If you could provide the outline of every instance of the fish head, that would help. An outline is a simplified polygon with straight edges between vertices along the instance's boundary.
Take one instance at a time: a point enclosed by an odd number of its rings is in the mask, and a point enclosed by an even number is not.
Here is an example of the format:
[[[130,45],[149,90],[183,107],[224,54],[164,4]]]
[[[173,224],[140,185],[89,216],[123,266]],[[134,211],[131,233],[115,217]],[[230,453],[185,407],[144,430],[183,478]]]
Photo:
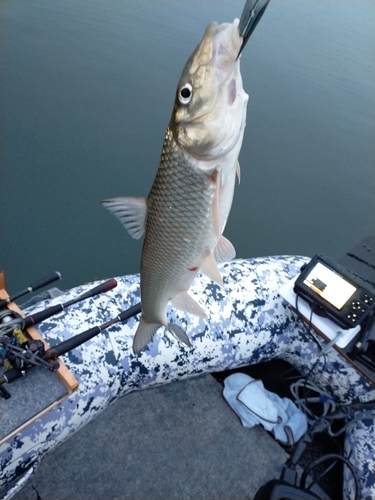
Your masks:
[[[225,23],[219,25],[215,22],[210,23],[206,29],[203,37],[184,67],[177,89],[171,125],[175,140],[181,146],[192,156],[199,160],[215,160],[221,157],[241,144],[246,118],[246,108],[248,97],[243,88],[240,70],[240,60],[238,56],[243,40],[238,28],[239,20],[235,19],[232,23]]]

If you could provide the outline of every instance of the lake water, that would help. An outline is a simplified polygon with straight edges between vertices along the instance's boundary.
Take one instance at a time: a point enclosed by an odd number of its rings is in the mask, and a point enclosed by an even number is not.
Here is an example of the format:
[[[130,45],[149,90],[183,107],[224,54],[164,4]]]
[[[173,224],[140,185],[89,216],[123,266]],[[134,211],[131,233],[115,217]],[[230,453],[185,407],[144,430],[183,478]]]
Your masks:
[[[210,21],[226,22],[240,15],[245,1],[38,1],[1,1],[1,12],[1,247],[0,268],[5,269],[8,291],[13,294],[47,273],[58,269],[64,277],[58,286],[65,289],[92,280],[138,272],[142,242],[131,239],[120,224],[98,203],[104,198],[124,195],[143,196],[148,193],[157,169],[164,133],[172,111],[175,88],[184,64]],[[284,254],[313,255],[320,251],[336,259],[374,229],[375,46],[374,35],[375,8],[373,0],[320,1],[272,0],[244,52],[241,63],[245,91],[249,94],[247,125],[241,155],[241,184],[236,188],[233,206],[225,233],[236,248],[238,257]]]

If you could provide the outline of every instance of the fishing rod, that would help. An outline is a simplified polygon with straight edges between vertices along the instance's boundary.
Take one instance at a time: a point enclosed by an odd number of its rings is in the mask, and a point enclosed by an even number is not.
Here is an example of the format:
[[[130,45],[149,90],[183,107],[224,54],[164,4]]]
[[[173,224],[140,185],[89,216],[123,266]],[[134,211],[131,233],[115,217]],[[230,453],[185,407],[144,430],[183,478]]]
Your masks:
[[[117,323],[122,322],[140,313],[142,304],[138,303],[123,311],[114,318],[98,326],[93,327],[50,348],[44,353],[34,347],[31,349],[22,349],[22,347],[8,345],[6,346],[12,353],[14,357],[19,359],[19,366],[21,365],[25,368],[30,368],[33,366],[46,366],[48,370],[53,372],[57,370],[59,365],[57,357],[65,354],[78,347],[102,332],[104,330]],[[10,397],[10,393],[1,385],[5,382],[10,383],[25,375],[25,370],[13,367],[3,373],[0,379],[0,394],[7,399]]]
[[[16,328],[24,331],[31,326],[34,326],[69,307],[70,306],[81,301],[94,296],[98,294],[106,292],[116,287],[118,282],[113,278],[102,283],[90,290],[62,304],[58,304],[50,307],[40,312],[23,318],[19,315],[15,319],[8,321],[3,324],[0,324],[0,334],[4,335],[8,335]]]
[[[0,300],[0,310],[7,306],[6,305],[20,297],[26,295],[26,294],[37,290],[57,280],[61,279],[61,272],[56,271],[40,279],[33,284],[17,293],[5,299]]]
[[[8,316],[4,318],[6,322],[0,326],[0,354],[3,359],[6,370],[0,378],[0,395],[6,399],[10,397],[10,393],[1,385],[5,382],[10,383],[26,374],[26,370],[34,366],[44,365],[51,371],[56,371],[60,364],[56,361],[49,362],[43,359],[45,352],[43,341],[28,338],[23,332],[30,326],[35,325],[56,314],[62,311],[71,305],[101,293],[107,292],[117,286],[117,281],[113,278],[76,297],[62,304],[58,304],[38,313],[23,318],[18,313],[10,312],[14,313],[13,320],[10,320]]]
[[[43,356],[44,361],[56,360],[58,356],[63,355],[72,350],[78,347],[111,326],[117,323],[122,322],[140,313],[141,311],[141,303],[138,303],[125,310],[114,318],[98,326],[96,326],[69,339],[48,349]]]
[[[77,297],[70,300],[63,304],[59,304],[51,307],[34,315],[27,316],[23,321],[24,327],[25,329],[31,326],[33,326],[64,310],[66,308],[76,303],[99,294],[104,293],[111,290],[117,286],[117,281],[113,278],[100,284],[92,289]]]

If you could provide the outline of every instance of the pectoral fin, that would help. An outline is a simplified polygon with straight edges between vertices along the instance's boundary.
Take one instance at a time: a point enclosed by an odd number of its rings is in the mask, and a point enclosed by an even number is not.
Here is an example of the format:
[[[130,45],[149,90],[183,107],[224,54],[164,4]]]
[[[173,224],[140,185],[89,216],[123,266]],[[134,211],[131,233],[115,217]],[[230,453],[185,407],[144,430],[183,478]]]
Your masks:
[[[176,308],[201,317],[207,317],[205,312],[200,306],[186,291],[182,291],[175,296],[171,301],[172,305]]]
[[[238,180],[239,185],[240,183],[240,165],[238,161],[237,160],[236,171],[237,176]]]
[[[213,253],[209,252],[206,256],[202,263],[200,267],[200,271],[217,283],[221,286],[223,286],[223,282],[221,274],[218,268],[214,258]]]
[[[236,253],[234,248],[232,244],[228,239],[223,236],[222,235],[219,239],[217,244],[213,251],[214,259],[215,257],[216,262],[220,263],[221,262],[225,262],[231,260],[235,257]]]
[[[127,230],[134,239],[138,239],[143,236],[145,230],[147,210],[146,198],[118,197],[120,198],[106,199],[101,202],[102,206],[110,211],[121,223]]]

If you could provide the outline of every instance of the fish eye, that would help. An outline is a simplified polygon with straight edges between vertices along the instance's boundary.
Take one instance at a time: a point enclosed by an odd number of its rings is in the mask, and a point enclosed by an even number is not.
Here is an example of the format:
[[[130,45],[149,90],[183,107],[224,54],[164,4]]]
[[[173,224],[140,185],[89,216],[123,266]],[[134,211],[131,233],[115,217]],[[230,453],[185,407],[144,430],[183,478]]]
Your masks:
[[[181,104],[188,104],[190,101],[192,97],[193,93],[193,89],[191,85],[192,84],[187,83],[181,87],[178,93],[178,98]]]

